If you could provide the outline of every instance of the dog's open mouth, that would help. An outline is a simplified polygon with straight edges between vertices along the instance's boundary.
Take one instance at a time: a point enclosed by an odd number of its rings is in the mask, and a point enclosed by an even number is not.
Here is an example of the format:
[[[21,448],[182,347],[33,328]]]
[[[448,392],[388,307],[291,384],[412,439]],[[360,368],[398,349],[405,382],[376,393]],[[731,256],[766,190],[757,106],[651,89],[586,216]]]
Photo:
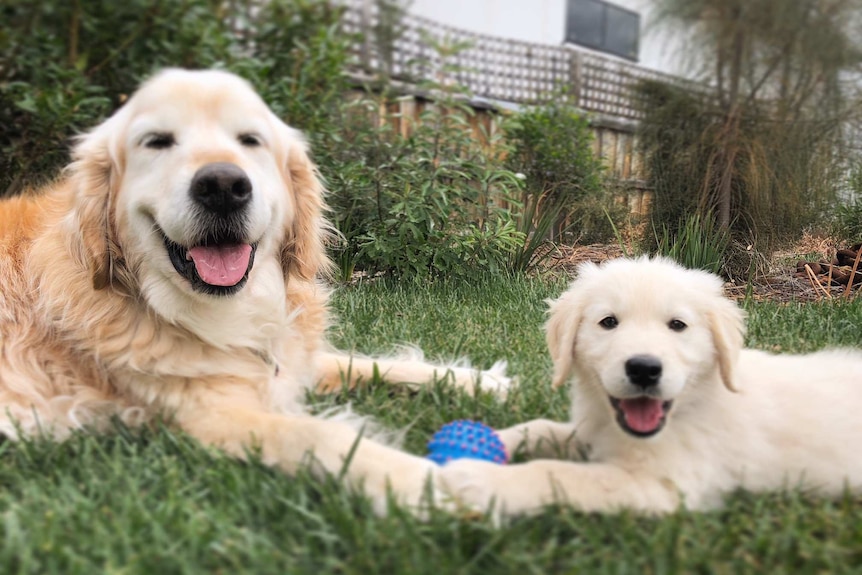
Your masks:
[[[634,398],[620,399],[611,397],[610,401],[616,413],[619,425],[627,432],[638,437],[649,437],[661,430],[665,423],[667,415],[672,407],[672,401],[666,401],[656,398],[643,396]]]
[[[246,283],[254,262],[255,251],[257,246],[232,237],[217,237],[207,238],[199,244],[188,248],[174,242],[162,233],[165,246],[171,262],[177,273],[189,281],[193,289],[204,294],[226,296],[238,292]]]

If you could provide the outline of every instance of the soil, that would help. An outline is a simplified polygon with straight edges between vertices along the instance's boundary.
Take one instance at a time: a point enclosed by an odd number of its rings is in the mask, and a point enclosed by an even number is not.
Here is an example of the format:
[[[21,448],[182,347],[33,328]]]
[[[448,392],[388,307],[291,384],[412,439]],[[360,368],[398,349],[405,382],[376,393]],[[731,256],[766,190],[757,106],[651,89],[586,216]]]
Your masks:
[[[823,285],[807,278],[794,277],[798,260],[821,260],[831,261],[840,245],[835,240],[806,233],[801,240],[789,248],[772,254],[767,260],[764,272],[751,282],[726,282],[724,288],[728,297],[737,300],[748,298],[758,301],[772,301],[782,303],[820,301],[830,299],[855,299],[860,287],[855,285],[849,292],[845,286],[835,286]],[[546,262],[549,273],[562,273],[573,278],[578,264],[587,261],[597,263],[626,255],[619,245],[596,244],[583,246],[557,246]]]

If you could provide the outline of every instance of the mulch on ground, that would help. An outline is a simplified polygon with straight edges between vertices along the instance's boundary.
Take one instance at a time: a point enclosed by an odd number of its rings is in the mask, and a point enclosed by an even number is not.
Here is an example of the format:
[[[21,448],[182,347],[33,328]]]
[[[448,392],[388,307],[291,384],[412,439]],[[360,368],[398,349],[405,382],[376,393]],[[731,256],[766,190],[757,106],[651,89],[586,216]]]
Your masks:
[[[755,301],[774,301],[784,303],[821,301],[831,299],[851,299],[856,297],[861,286],[854,284],[848,292],[846,285],[833,280],[828,274],[828,268],[823,266],[824,273],[815,275],[813,279],[807,274],[798,274],[798,262],[805,260],[835,263],[837,268],[832,274],[837,277],[839,247],[830,239],[805,234],[797,244],[772,255],[767,271],[751,282],[726,282],[724,288],[728,297],[737,300],[749,298]],[[545,262],[549,271],[574,277],[578,264],[588,261],[595,263],[624,256],[623,248],[615,244],[595,244],[583,246],[557,246]]]

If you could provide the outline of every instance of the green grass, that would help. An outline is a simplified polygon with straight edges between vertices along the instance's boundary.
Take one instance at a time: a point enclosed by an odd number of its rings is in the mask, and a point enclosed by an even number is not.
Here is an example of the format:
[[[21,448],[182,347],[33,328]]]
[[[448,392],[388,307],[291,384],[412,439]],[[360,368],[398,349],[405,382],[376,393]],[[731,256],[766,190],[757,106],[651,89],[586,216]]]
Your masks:
[[[333,482],[319,482],[307,476],[288,478],[257,463],[240,463],[205,450],[187,438],[162,429],[131,431],[121,428],[113,436],[78,435],[61,445],[43,441],[0,444],[0,572],[5,573],[324,573],[366,574],[377,573],[512,573],[862,573],[862,498],[848,496],[838,501],[821,501],[796,492],[763,496],[740,493],[730,498],[724,510],[708,513],[680,512],[658,520],[630,515],[586,515],[559,507],[496,530],[487,520],[453,517],[439,512],[423,523],[396,508],[387,518],[374,518],[366,501],[350,495]],[[543,342],[544,298],[557,294],[564,286],[533,281],[500,280],[479,286],[408,287],[378,284],[338,289],[333,302],[341,317],[331,337],[342,347],[372,353],[390,351],[396,342],[419,343],[431,357],[471,356],[482,367],[503,356],[511,359],[511,372],[520,375],[524,389],[502,403],[487,395],[473,399],[439,385],[414,394],[383,385],[336,398],[317,398],[322,405],[350,401],[357,409],[393,426],[408,426],[407,447],[418,452],[437,426],[456,417],[479,417],[497,428],[535,416],[564,418],[567,408],[564,394],[548,389],[549,362]],[[793,351],[857,343],[862,321],[862,304],[824,305],[750,304],[750,345]]]

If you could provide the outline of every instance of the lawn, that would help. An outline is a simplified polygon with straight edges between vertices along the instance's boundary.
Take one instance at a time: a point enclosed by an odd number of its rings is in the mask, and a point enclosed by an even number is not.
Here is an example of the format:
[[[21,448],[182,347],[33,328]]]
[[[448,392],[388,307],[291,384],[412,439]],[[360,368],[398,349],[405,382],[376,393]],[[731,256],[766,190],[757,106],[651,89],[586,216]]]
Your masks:
[[[365,500],[347,494],[333,482],[318,482],[308,477],[288,478],[255,463],[239,463],[201,448],[189,439],[161,429],[138,431],[122,429],[110,436],[78,435],[62,445],[41,441],[0,444],[0,570],[4,573],[164,573],[197,572],[409,574],[488,573],[862,573],[862,497],[848,496],[839,501],[820,501],[797,492],[764,496],[736,493],[723,511],[708,513],[679,512],[659,520],[625,514],[600,517],[557,508],[498,529],[482,518],[436,514],[423,523],[397,508],[385,519],[373,517]],[[454,418],[472,417],[499,428],[532,417],[564,418],[567,410],[565,394],[548,389],[549,362],[543,340],[544,298],[558,294],[563,284],[502,279],[473,286],[414,286],[377,284],[338,288],[333,304],[341,319],[332,330],[332,338],[340,347],[372,353],[389,352],[398,341],[418,344],[432,357],[470,356],[481,367],[505,357],[523,385],[503,403],[486,394],[474,399],[439,385],[414,393],[383,385],[335,398],[312,398],[321,408],[343,401],[393,427],[408,427],[406,447],[419,453],[436,427]],[[750,346],[799,352],[829,345],[857,345],[862,328],[862,304],[757,304],[746,305],[750,314]]]

